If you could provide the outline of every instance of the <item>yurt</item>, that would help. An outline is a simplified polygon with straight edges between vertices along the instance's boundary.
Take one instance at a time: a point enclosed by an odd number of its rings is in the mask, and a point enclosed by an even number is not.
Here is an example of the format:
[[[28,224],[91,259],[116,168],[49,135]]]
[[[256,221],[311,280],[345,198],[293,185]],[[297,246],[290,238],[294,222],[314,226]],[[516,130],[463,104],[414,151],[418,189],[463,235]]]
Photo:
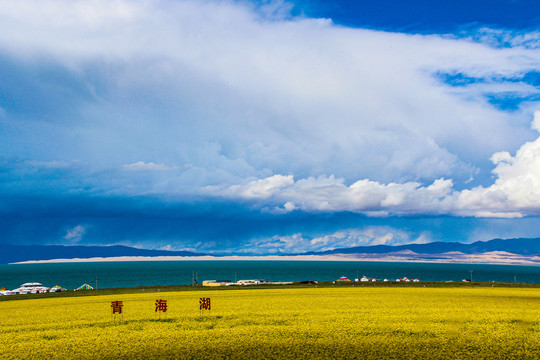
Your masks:
[[[88,284],[84,284],[82,285],[78,288],[73,291],[86,290],[93,290],[94,288]]]

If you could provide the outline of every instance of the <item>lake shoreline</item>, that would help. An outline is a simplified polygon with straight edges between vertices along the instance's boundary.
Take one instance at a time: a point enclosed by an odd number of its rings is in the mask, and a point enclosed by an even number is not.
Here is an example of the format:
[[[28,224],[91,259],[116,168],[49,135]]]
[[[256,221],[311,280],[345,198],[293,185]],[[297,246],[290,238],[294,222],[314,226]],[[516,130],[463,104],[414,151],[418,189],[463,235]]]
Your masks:
[[[531,256],[518,255],[500,251],[478,254],[449,253],[439,254],[418,254],[410,252],[402,253],[376,254],[347,254],[325,255],[294,255],[288,256],[278,255],[256,256],[241,256],[237,255],[227,256],[214,256],[210,255],[198,256],[138,256],[104,257],[78,258],[64,259],[33,260],[9,263],[13,265],[22,264],[72,263],[99,262],[135,262],[158,261],[347,261],[370,262],[395,262],[457,264],[515,265],[522,266],[540,266],[540,256],[535,255]]]

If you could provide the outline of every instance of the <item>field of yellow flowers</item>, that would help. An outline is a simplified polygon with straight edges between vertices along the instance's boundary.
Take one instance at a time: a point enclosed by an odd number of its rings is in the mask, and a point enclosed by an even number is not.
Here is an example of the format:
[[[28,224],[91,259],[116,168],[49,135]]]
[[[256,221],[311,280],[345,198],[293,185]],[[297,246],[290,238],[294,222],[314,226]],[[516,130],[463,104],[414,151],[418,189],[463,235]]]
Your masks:
[[[540,288],[379,288],[375,287],[319,288],[306,288],[210,290],[74,297],[0,301],[0,349],[2,358],[77,359],[93,358],[106,359],[127,358],[214,359],[339,359],[343,358],[442,359],[472,358],[479,359],[540,359]],[[200,298],[211,298],[211,310],[200,310]],[[156,300],[167,300],[167,312],[156,312]],[[112,301],[122,301],[122,314],[112,314]]]

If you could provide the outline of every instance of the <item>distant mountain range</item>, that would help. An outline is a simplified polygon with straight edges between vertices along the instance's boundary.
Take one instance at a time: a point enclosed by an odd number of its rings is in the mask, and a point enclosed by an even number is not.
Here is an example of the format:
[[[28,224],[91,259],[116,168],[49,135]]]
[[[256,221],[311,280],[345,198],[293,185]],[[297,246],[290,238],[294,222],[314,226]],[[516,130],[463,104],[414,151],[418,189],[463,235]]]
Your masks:
[[[299,254],[287,254],[287,256],[296,255],[313,255],[318,256],[331,255],[344,256],[375,260],[384,258],[390,260],[394,259],[413,260],[436,260],[449,261],[468,255],[478,255],[497,252],[530,258],[535,257],[535,262],[539,261],[540,253],[540,238],[518,238],[516,239],[495,239],[488,241],[480,241],[469,244],[454,242],[435,242],[424,244],[414,244],[394,246],[384,245],[367,246],[344,248],[320,252],[310,252]],[[73,259],[78,258],[83,259],[99,257],[105,258],[114,257],[126,257],[189,256],[193,257],[209,255],[208,254],[180,251],[155,250],[141,249],[125,246],[74,246],[52,245],[31,245],[27,246],[0,244],[0,264],[20,262],[59,259]],[[474,261],[474,257],[469,257],[464,260]]]
[[[420,254],[429,254],[433,255],[451,252],[458,252],[466,254],[479,254],[488,252],[501,251],[519,255],[540,255],[540,238],[518,238],[514,239],[495,239],[488,241],[478,241],[470,244],[466,244],[455,242],[435,242],[423,244],[413,244],[394,246],[384,245],[366,246],[336,249],[322,252],[312,252],[304,253],[304,255],[322,255],[345,254],[384,254],[410,251]]]
[[[27,246],[0,244],[0,263],[3,264],[18,262],[38,260],[65,259],[81,258],[108,257],[139,256],[151,257],[160,256],[202,256],[207,254],[196,253],[187,251],[178,251],[156,250],[141,249],[125,246],[118,245],[114,246],[74,246],[52,245],[31,245]]]

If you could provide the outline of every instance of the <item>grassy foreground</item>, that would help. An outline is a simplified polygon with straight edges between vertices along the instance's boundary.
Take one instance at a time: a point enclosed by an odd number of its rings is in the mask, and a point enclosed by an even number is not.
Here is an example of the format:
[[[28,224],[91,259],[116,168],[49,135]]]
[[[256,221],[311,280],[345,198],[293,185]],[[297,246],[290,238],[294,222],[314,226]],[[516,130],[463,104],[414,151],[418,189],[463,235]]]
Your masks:
[[[76,297],[41,298],[0,302],[0,341],[3,359],[20,358],[60,359],[71,358],[136,358],[207,359],[220,358],[243,359],[338,359],[342,358],[445,359],[467,358],[484,359],[540,359],[540,288],[477,288],[337,287],[325,288],[239,289],[224,291],[200,290],[192,291],[116,294]],[[168,311],[160,316],[155,312],[156,299],[167,299]],[[112,316],[111,301],[123,300],[123,314]],[[201,313],[198,300],[210,296],[212,310]]]

